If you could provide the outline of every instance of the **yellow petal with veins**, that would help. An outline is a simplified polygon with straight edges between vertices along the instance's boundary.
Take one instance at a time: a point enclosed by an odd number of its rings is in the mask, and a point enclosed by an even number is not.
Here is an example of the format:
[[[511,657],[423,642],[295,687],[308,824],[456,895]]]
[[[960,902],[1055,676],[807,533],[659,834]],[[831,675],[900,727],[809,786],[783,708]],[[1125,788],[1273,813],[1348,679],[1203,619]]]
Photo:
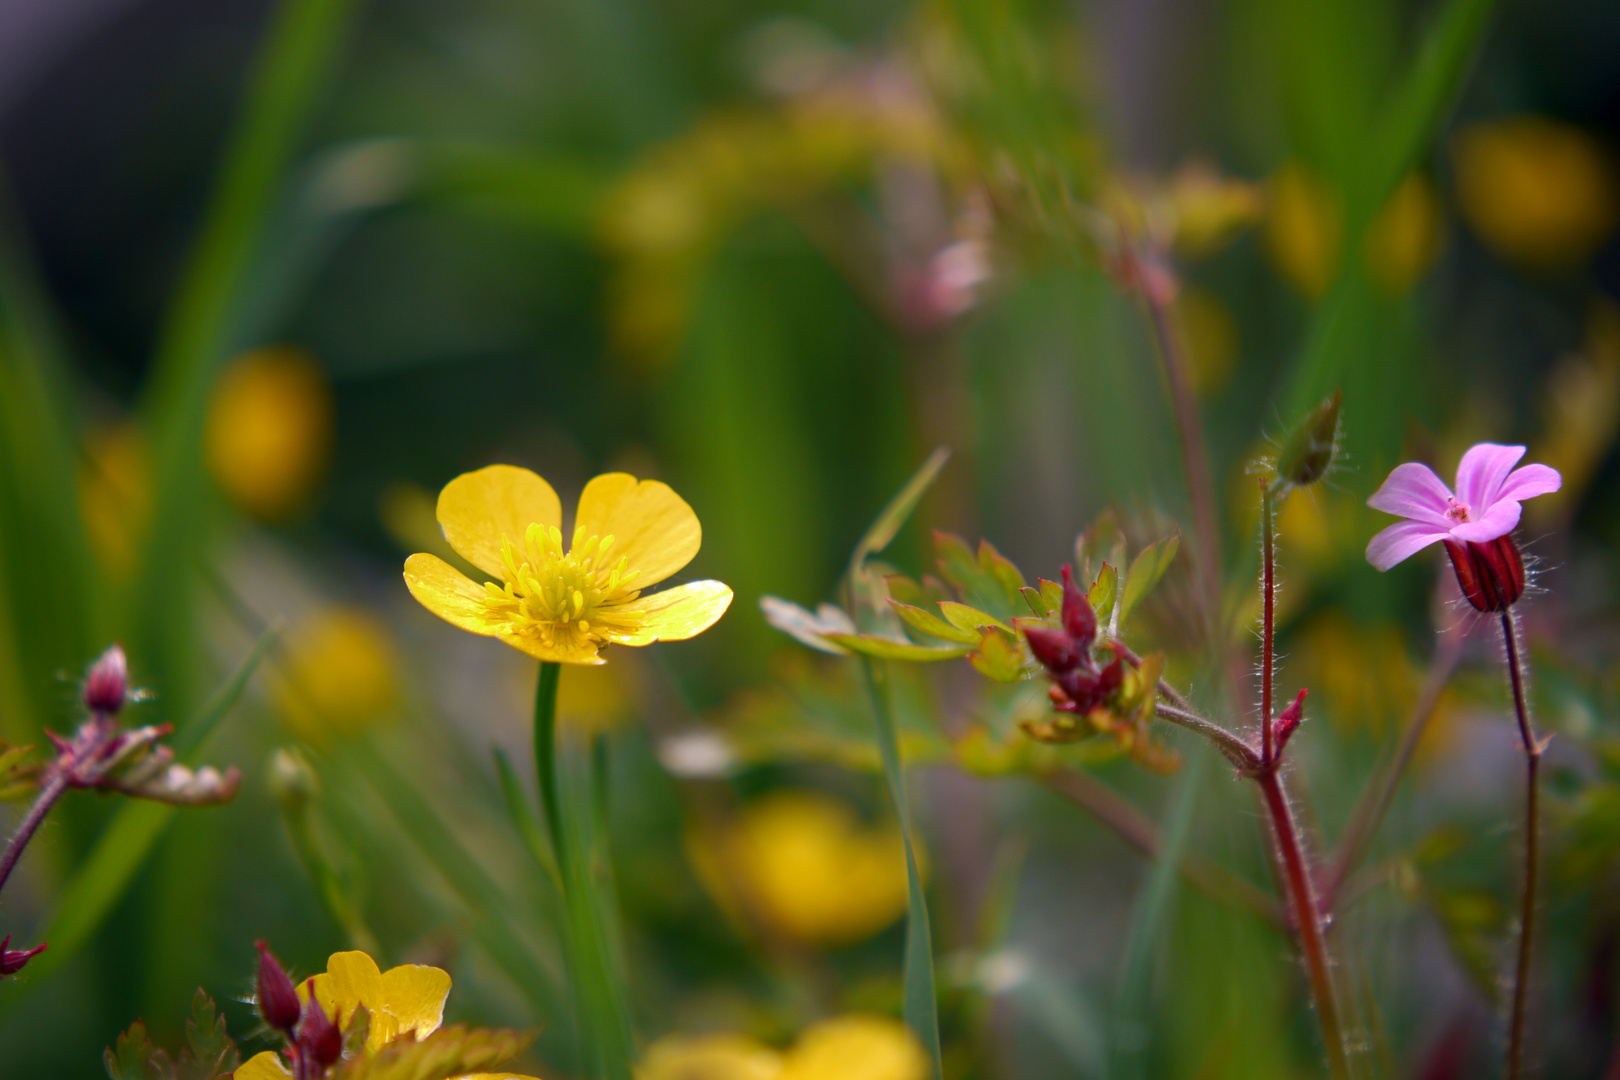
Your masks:
[[[270,1051],[262,1051],[234,1071],[235,1080],[289,1080],[291,1074],[286,1068],[277,1054]]]
[[[458,476],[446,485],[439,497],[435,513],[448,541],[458,554],[499,581],[504,569],[501,546],[504,537],[520,545],[530,524],[557,528],[561,522],[560,502],[553,488],[543,479],[527,469],[506,465],[494,465]]]
[[[576,527],[584,536],[615,537],[610,557],[627,559],[628,569],[637,572],[636,588],[647,587],[676,573],[694,557],[701,546],[701,526],[692,508],[668,486],[658,481],[639,481],[625,473],[609,473],[594,478],[586,486],[579,499]]]
[[[498,633],[499,639],[522,652],[543,661],[580,665],[600,665],[607,662],[598,654],[596,645],[573,638],[548,645],[533,635],[524,635],[509,633]]]
[[[381,976],[381,1006],[398,1021],[398,1030],[402,1033],[412,1031],[419,1040],[438,1028],[442,1022],[444,1005],[451,986],[450,974],[441,969],[425,965],[411,965],[396,966]]]
[[[684,640],[699,634],[717,621],[727,609],[733,598],[733,590],[719,581],[707,580],[689,583],[640,598],[617,607],[617,611],[642,613],[643,621],[637,629],[626,634],[614,636],[613,640],[624,645],[646,645],[659,640]]]
[[[404,578],[411,593],[424,607],[446,621],[462,629],[488,636],[500,635],[504,627],[490,618],[485,589],[436,556],[418,552],[405,562]]]

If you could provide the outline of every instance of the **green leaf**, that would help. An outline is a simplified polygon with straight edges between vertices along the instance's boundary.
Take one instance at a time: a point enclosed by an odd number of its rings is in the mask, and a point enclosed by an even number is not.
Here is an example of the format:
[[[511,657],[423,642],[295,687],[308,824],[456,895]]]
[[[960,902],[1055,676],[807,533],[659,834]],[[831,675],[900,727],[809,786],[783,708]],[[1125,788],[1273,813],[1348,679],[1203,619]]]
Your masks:
[[[987,540],[981,539],[978,553],[980,565],[1000,587],[1009,609],[1016,608],[1017,601],[1025,584],[1023,576],[1014,564],[1006,558]]]
[[[855,548],[850,563],[851,571],[858,577],[867,557],[886,548],[909,517],[950,457],[950,449],[944,445],[936,448],[874,520]]]
[[[1037,617],[1044,619],[1051,613],[1040,590],[1029,586],[1024,586],[1019,591],[1025,600],[1032,614]]]
[[[1088,593],[1088,598],[1099,622],[1107,622],[1116,594],[1118,572],[1112,564],[1104,562]]]
[[[965,644],[955,644],[939,646],[919,644],[871,635],[836,634],[827,636],[829,640],[861,655],[884,660],[900,660],[914,662],[930,662],[958,658],[971,651],[971,647]]]
[[[1061,611],[1063,588],[1060,583],[1045,579],[1039,579],[1039,587],[1041,599],[1046,609],[1047,616]]]
[[[977,641],[980,632],[984,627],[991,626],[1010,632],[1010,628],[999,619],[970,606],[952,601],[942,601],[938,605],[948,621],[960,630],[973,632]]]
[[[977,555],[963,539],[952,534],[936,531],[935,540],[938,563],[943,578],[956,589],[962,601],[1004,620],[1013,616],[1023,606],[1020,591],[1025,583],[1016,568],[986,542],[982,541]]]
[[[162,1059],[162,1052],[155,1047],[148,1036],[144,1023],[137,1019],[127,1031],[117,1036],[115,1047],[104,1050],[104,1065],[111,1080],[169,1080],[159,1063]]]
[[[977,650],[968,657],[974,668],[994,681],[1008,683],[1019,681],[1024,677],[1023,657],[1012,634],[993,627],[986,630]]]
[[[904,621],[920,632],[939,639],[965,644],[976,644],[979,638],[976,627],[964,628],[940,618],[922,608],[890,598],[890,605]]]
[[[194,996],[191,1015],[186,1022],[186,1034],[189,1056],[182,1056],[178,1073],[180,1080],[214,1080],[222,1074],[233,1072],[239,1065],[241,1059],[236,1045],[227,1032],[225,1019],[218,1014],[214,1001],[200,987]]]
[[[516,1058],[533,1041],[534,1033],[503,1029],[476,1029],[459,1025],[438,1029],[420,1041],[396,1040],[373,1055],[364,1055],[343,1064],[334,1075],[334,1080],[443,1080],[472,1073],[488,1072]]]
[[[877,739],[889,791],[904,842],[908,882],[908,911],[903,969],[905,1020],[929,1053],[935,1080],[943,1077],[930,920],[913,843],[910,815],[886,666],[864,657],[862,663],[871,701]]]
[[[550,842],[534,812],[520,780],[504,750],[496,746],[492,752],[501,789],[514,828],[539,867],[560,891],[562,886],[560,874]]]
[[[1179,546],[1179,534],[1174,534],[1143,549],[1133,561],[1127,577],[1121,604],[1121,619],[1126,618],[1159,581],[1173,560]]]

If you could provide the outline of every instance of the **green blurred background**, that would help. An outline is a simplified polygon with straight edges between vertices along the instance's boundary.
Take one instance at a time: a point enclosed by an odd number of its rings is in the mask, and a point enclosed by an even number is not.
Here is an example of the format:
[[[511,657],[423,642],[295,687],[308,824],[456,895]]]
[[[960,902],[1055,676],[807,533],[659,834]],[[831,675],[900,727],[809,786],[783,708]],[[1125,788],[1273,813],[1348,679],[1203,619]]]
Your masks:
[[[1283,519],[1285,686],[1314,689],[1297,782],[1308,821],[1332,838],[1410,710],[1448,609],[1428,560],[1377,576],[1360,555],[1381,520],[1362,504],[1397,460],[1426,459],[1446,474],[1471,441],[1524,442],[1567,481],[1524,525],[1545,591],[1528,608],[1543,724],[1558,733],[1551,782],[1548,936],[1536,1017],[1545,1076],[1601,1076],[1620,1014],[1620,748],[1614,658],[1620,360],[1619,6],[1583,2],[1320,0],[846,3],[259,0],[0,0],[0,737],[17,744],[72,726],[77,673],[112,639],[128,649],[146,723],[195,717],[271,625],[282,632],[205,752],[246,774],[232,806],[144,818],[105,841],[116,803],[83,793],[66,800],[5,894],[0,930],[53,940],[46,961],[0,989],[0,1077],[99,1076],[101,1049],[137,1015],[172,1036],[201,984],[245,1033],[255,937],[306,973],[342,946],[451,967],[457,1018],[545,1026],[533,1067],[563,1077],[578,1065],[544,888],[505,821],[488,746],[524,760],[531,661],[435,622],[402,589],[402,558],[439,545],[431,499],[455,474],[499,460],[535,468],[571,501],[595,473],[615,468],[668,481],[699,513],[706,542],[689,575],[726,580],[738,601],[714,631],[564,681],[564,714],[613,733],[612,840],[638,1035],[734,1029],[780,1043],[819,1015],[898,1008],[904,882],[788,863],[784,893],[824,898],[832,926],[747,927],[700,854],[744,820],[816,844],[826,811],[770,803],[771,792],[818,790],[890,840],[880,778],[779,738],[734,761],[725,733],[820,722],[807,701],[851,692],[760,617],[758,598],[829,599],[861,530],[935,444],[955,455],[890,557],[911,573],[925,568],[929,527],[989,538],[1029,576],[1054,577],[1082,527],[1112,505],[1148,540],[1189,519],[1176,431],[1145,319],[1098,250],[1096,220],[1160,229],[1185,278],[1174,311],[1210,442],[1234,626],[1246,618],[1255,524],[1245,466],[1307,406],[1342,385],[1347,461],[1326,491],[1292,500]],[[1313,1076],[1312,1028],[1286,938],[1254,915],[1178,888],[1084,814],[1035,784],[932,766],[913,783],[929,862],[950,1076]],[[1516,752],[1491,647],[1472,644],[1339,932],[1341,958],[1360,992],[1370,1076],[1488,1076],[1499,1036],[1496,974],[1506,956]],[[1269,888],[1255,807],[1206,748],[1178,742],[1187,764],[1167,780],[1102,755],[1085,766],[1197,849]],[[956,733],[978,690],[965,669],[931,672],[915,725]],[[1172,583],[1143,633],[1192,674],[1185,582]],[[271,754],[296,744],[312,771],[277,775]]]

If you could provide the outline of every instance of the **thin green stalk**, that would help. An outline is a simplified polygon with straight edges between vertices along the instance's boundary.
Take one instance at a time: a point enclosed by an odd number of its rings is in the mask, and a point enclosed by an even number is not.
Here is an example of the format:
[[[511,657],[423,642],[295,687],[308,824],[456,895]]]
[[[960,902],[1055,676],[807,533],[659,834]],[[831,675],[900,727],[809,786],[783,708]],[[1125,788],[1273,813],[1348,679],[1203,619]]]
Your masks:
[[[561,876],[567,917],[567,954],[576,989],[575,998],[584,1054],[592,1075],[611,1080],[631,1080],[632,1045],[623,992],[615,972],[590,877],[589,838],[592,814],[590,784],[566,784],[557,738],[556,706],[561,667],[555,662],[541,662],[537,684],[534,718],[534,749],[540,798]]]
[[[1507,1080],[1519,1080],[1523,1073],[1527,1002],[1533,955],[1534,929],[1537,900],[1539,849],[1538,809],[1539,765],[1545,746],[1535,736],[1527,702],[1516,615],[1510,607],[1500,615],[1517,720],[1527,768],[1524,881],[1521,902],[1519,935],[1513,992],[1507,1060]]]
[[[878,745],[891,798],[902,834],[908,881],[908,911],[904,965],[904,1017],[931,1056],[934,1077],[943,1077],[929,913],[912,842],[912,830],[887,675],[886,665],[865,657],[861,660],[873,708]]]

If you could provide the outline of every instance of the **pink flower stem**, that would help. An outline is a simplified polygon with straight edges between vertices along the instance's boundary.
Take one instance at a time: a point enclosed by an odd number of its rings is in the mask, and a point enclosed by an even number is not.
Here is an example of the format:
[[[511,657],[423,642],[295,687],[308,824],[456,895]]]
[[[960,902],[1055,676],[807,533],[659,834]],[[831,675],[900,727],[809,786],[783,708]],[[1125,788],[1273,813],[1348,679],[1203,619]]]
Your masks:
[[[1207,635],[1215,642],[1220,616],[1221,572],[1220,554],[1211,471],[1198,406],[1191,389],[1185,358],[1171,326],[1168,301],[1157,289],[1140,289],[1165,375],[1177,427],[1183,467],[1194,524]]]
[[[2,889],[19,860],[22,853],[56,802],[65,792],[69,786],[66,776],[55,770],[41,789],[35,801],[13,835],[0,861],[0,889]]]
[[[1527,778],[1525,837],[1525,862],[1518,945],[1512,1002],[1506,1068],[1507,1080],[1518,1080],[1523,1074],[1523,1065],[1528,988],[1531,972],[1538,879],[1538,809],[1539,765],[1545,746],[1535,738],[1526,698],[1517,618],[1510,606],[1500,617],[1521,742],[1526,756]]]

